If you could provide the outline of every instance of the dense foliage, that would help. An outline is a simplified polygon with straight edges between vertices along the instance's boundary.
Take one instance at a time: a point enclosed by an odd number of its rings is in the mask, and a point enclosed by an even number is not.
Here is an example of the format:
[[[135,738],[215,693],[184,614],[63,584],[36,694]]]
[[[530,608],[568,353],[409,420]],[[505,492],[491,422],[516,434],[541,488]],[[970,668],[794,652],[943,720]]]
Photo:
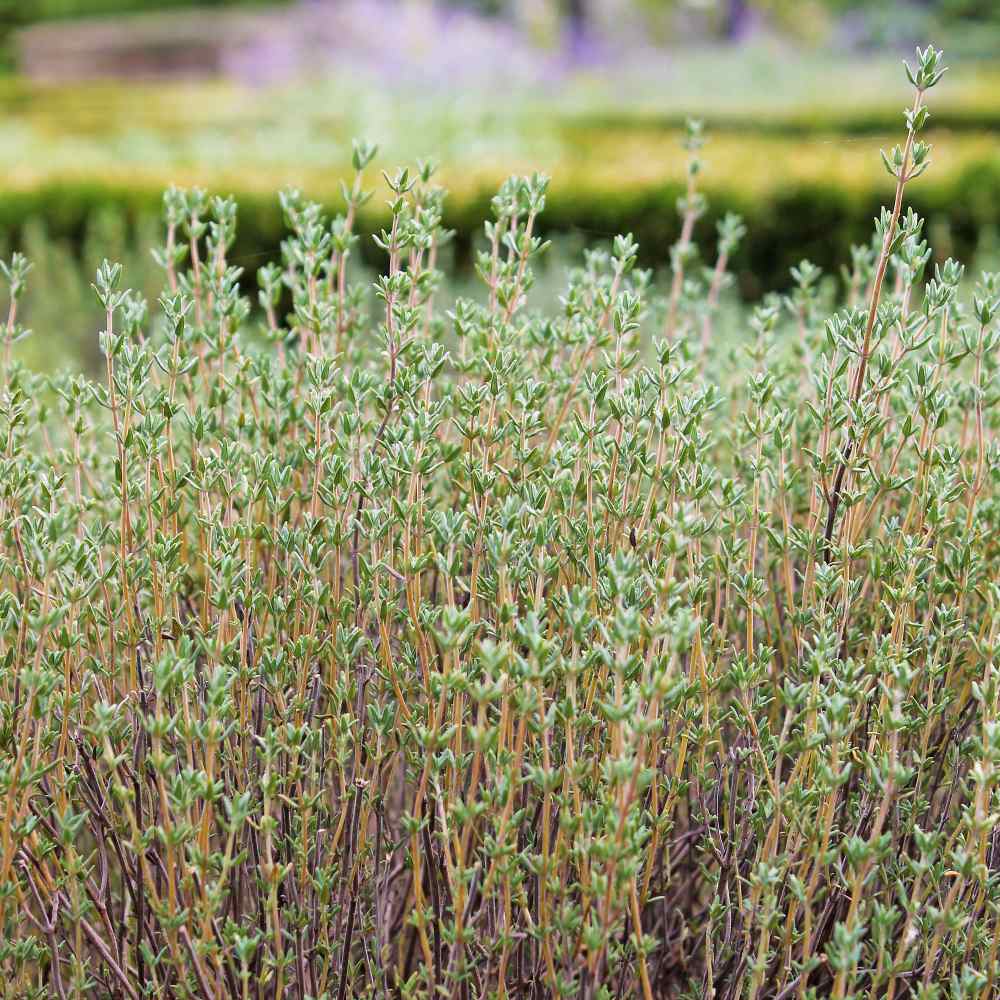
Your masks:
[[[216,7],[250,6],[263,0],[156,0],[152,3],[148,0],[32,0],[29,5],[20,0],[0,0],[0,25],[28,24],[41,21],[146,12],[153,10],[162,11],[195,7],[208,8]]]
[[[700,129],[688,132],[690,164],[664,302],[656,301],[630,236],[586,254],[554,312],[528,307],[546,178],[512,178],[495,198],[478,267],[485,293],[441,312],[442,193],[428,165],[386,176],[390,202],[374,305],[353,277],[370,148],[358,144],[344,212],[333,219],[292,191],[280,200],[290,230],[280,264],[260,268],[258,310],[240,294],[233,201],[173,189],[166,195],[165,290],[156,309],[123,288],[121,267],[103,263],[94,284],[104,315],[105,382],[35,376],[12,357],[29,263],[18,255],[3,267],[11,293],[0,382],[0,989],[9,997],[445,997],[990,998],[998,988],[1000,731],[1000,456],[997,409],[999,276],[983,274],[971,292],[958,262],[934,263],[906,190],[928,165],[924,97],[942,73],[939,52],[919,53],[905,143],[884,156],[898,191],[869,245],[856,247],[835,304],[808,261],[794,269],[795,291],[757,307],[735,338],[720,338],[717,318],[744,223],[724,217],[709,267],[699,267],[691,239],[706,202],[698,189]]]

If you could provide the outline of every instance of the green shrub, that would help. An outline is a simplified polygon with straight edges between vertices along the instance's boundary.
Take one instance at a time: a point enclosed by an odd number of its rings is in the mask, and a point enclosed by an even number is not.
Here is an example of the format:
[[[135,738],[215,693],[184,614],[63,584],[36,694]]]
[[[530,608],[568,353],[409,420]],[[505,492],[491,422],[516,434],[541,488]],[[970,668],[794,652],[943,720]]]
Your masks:
[[[29,5],[20,0],[0,0],[0,26],[14,24],[27,24],[42,21],[147,12],[152,8],[148,0],[32,0]],[[194,7],[218,7],[260,4],[264,0],[156,0],[155,7],[161,9],[178,9]]]
[[[548,189],[545,177],[511,178],[493,200],[477,265],[484,293],[442,306],[443,195],[427,166],[385,177],[390,211],[375,240],[384,260],[372,292],[355,281],[370,148],[357,146],[346,206],[334,218],[292,191],[280,198],[288,233],[279,262],[259,268],[257,307],[240,292],[234,201],[171,189],[165,198],[164,293],[152,310],[106,260],[96,270],[106,381],[35,375],[15,358],[30,265],[18,254],[2,270],[11,291],[0,379],[0,961],[8,996],[39,997],[508,997],[987,998],[997,994],[1000,891],[1000,463],[998,397],[1000,275],[984,273],[971,293],[955,260],[934,264],[909,192],[929,159],[922,137],[922,98],[941,73],[939,52],[920,52],[905,144],[885,156],[899,195],[839,279],[802,260],[790,290],[726,325],[724,305],[745,223],[727,215],[701,253],[700,128],[688,131],[689,166],[664,298],[655,295],[632,236],[586,252],[558,303],[529,307]]]
[[[157,0],[152,6],[148,0],[0,0],[0,69],[13,68],[16,62],[10,39],[17,30],[37,23],[93,17],[105,17],[148,13],[152,10],[166,11],[197,7],[212,8],[259,5],[269,0]],[[280,3],[284,0],[270,0],[274,3]]]
[[[707,183],[709,209],[698,225],[697,236],[710,241],[717,222],[731,211],[743,216],[749,231],[731,265],[743,298],[751,302],[768,290],[786,291],[790,285],[789,271],[804,255],[828,272],[836,272],[852,245],[864,240],[884,198],[883,189],[874,186],[840,185],[825,181],[795,180],[763,193]],[[573,233],[591,244],[609,240],[614,233],[632,232],[640,246],[640,263],[653,268],[666,260],[680,229],[673,207],[682,190],[681,184],[636,185],[566,181],[548,193],[546,212],[538,224],[548,238]],[[121,187],[94,182],[49,182],[29,191],[0,191],[0,228],[13,246],[23,249],[25,228],[40,220],[51,237],[79,250],[92,218],[110,212],[119,213],[131,228],[159,210],[159,191],[140,187]],[[930,179],[915,191],[911,202],[939,236],[939,251],[971,259],[983,234],[1000,223],[1000,163],[972,162],[944,180]],[[236,193],[240,225],[232,255],[240,264],[279,259],[283,230],[281,214],[274,200],[253,192]],[[470,265],[481,238],[481,220],[489,211],[491,194],[474,189],[451,193],[443,207],[443,225],[452,232],[459,267]],[[366,235],[375,232],[389,221],[384,202],[364,207],[358,229]],[[358,251],[371,266],[377,263],[377,248],[367,240]],[[321,200],[327,214],[337,212],[336,196]],[[244,277],[245,284],[253,285],[252,269]]]

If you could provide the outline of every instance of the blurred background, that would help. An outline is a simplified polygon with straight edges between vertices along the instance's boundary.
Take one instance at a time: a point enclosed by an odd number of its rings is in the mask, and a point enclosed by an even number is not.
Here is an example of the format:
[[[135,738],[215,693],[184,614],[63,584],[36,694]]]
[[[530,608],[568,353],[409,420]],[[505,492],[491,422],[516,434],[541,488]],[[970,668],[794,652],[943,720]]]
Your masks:
[[[429,158],[440,163],[456,266],[469,261],[498,183],[510,173],[543,170],[553,176],[544,224],[568,250],[631,230],[641,242],[643,264],[664,266],[679,229],[675,202],[683,184],[685,156],[680,144],[685,116],[703,118],[708,136],[702,184],[710,202],[698,234],[709,246],[716,218],[733,209],[745,217],[749,233],[734,264],[740,294],[748,298],[789,285],[788,269],[805,257],[837,275],[851,244],[865,242],[890,185],[877,151],[901,141],[908,87],[899,61],[928,40],[944,48],[951,70],[930,98],[933,168],[910,189],[938,256],[958,255],[985,266],[998,262],[997,225],[1000,213],[1000,2],[991,0],[250,0],[0,0],[0,254],[22,248],[36,263],[24,316],[45,338],[31,349],[38,358],[88,358],[96,352],[89,279],[101,256],[124,259],[128,283],[155,298],[160,277],[147,250],[158,240],[162,189],[168,184],[197,185],[238,197],[241,233],[233,256],[250,271],[277,253],[283,230],[275,192],[293,185],[336,210],[354,136],[379,143],[378,168]],[[384,199],[379,192],[362,224],[373,230],[383,218]]]

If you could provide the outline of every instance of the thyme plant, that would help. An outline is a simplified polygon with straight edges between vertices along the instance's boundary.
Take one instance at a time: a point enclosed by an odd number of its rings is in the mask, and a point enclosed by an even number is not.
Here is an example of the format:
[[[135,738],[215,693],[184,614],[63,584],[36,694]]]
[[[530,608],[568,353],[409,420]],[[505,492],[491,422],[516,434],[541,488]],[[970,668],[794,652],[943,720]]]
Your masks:
[[[764,301],[728,336],[714,320],[741,221],[723,220],[713,264],[699,268],[693,220],[704,211],[694,160],[665,302],[658,301],[630,236],[585,253],[556,309],[535,309],[531,292],[547,178],[513,178],[498,191],[476,263],[484,294],[441,308],[442,202],[430,164],[384,176],[393,222],[375,237],[386,261],[372,294],[351,276],[373,147],[357,144],[344,213],[331,220],[295,191],[281,195],[289,232],[279,265],[262,266],[255,309],[230,258],[237,216],[233,201],[175,189],[165,195],[164,294],[153,307],[126,288],[122,266],[104,262],[93,284],[104,315],[105,382],[37,376],[9,356],[29,265],[17,256],[2,271],[10,293],[0,398],[0,989],[7,998],[612,998],[983,1000],[997,995],[1000,891],[1000,451],[997,413],[1000,275],[969,281],[955,260],[935,262],[905,192],[928,165],[926,96],[943,74],[940,52],[918,51],[904,143],[883,156],[897,188],[869,246],[856,248],[839,289],[806,260],[793,271],[789,295]]]

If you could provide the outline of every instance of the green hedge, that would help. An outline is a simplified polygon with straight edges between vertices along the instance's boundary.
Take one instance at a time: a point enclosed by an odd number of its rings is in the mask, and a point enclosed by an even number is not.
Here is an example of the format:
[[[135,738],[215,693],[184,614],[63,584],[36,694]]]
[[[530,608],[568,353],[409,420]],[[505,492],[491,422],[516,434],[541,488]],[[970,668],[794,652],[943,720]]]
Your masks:
[[[789,269],[806,257],[832,274],[838,270],[850,245],[871,239],[874,219],[885,202],[884,192],[875,189],[857,193],[821,184],[798,182],[764,198],[750,198],[736,191],[708,189],[709,211],[699,223],[695,235],[704,252],[714,253],[714,223],[729,210],[742,214],[749,230],[732,265],[745,298],[754,298],[765,291],[788,287]],[[640,245],[644,265],[663,264],[680,229],[675,204],[681,191],[678,185],[623,194],[607,193],[599,197],[554,191],[547,204],[545,224],[551,231],[578,230],[595,240],[620,232],[632,232]],[[935,231],[936,250],[968,260],[975,251],[983,231],[1000,223],[1000,162],[972,165],[945,182],[913,184],[907,199]]]
[[[120,14],[149,12],[154,5],[147,0],[0,0],[0,25],[21,25],[43,21]],[[161,10],[188,8],[195,6],[206,7],[245,6],[263,0],[156,0],[155,8]]]
[[[11,37],[17,30],[37,23],[93,17],[127,15],[178,10],[195,7],[216,8],[259,5],[264,2],[280,3],[286,0],[156,0],[155,5],[148,0],[0,0],[0,69],[9,70],[14,68],[15,61]]]
[[[770,113],[756,109],[752,113],[712,109],[704,114],[713,133],[734,132],[794,137],[822,134],[860,136],[897,135],[903,120],[902,108],[894,104],[881,105],[811,108]],[[586,111],[566,116],[566,131],[608,131],[614,133],[654,130],[681,130],[691,115],[677,111],[648,111],[630,112],[626,108],[603,111]],[[1000,128],[1000,102],[993,96],[986,100],[969,100],[935,108],[932,114],[933,128],[959,132],[990,131]]]
[[[736,191],[707,187],[710,209],[698,225],[697,236],[708,257],[714,253],[714,223],[727,210],[743,215],[749,231],[732,266],[745,296],[786,287],[789,269],[805,256],[829,272],[839,267],[849,246],[870,239],[873,220],[885,200],[883,190],[850,191],[816,183],[797,182],[769,195],[753,198]],[[607,240],[619,233],[632,232],[641,245],[640,261],[648,266],[665,262],[679,229],[676,204],[681,188],[670,184],[620,190],[575,190],[552,185],[540,229],[547,234],[574,233],[590,244]],[[50,235],[79,249],[92,215],[109,208],[122,213],[131,224],[160,211],[162,195],[159,190],[115,187],[93,183],[49,183],[27,192],[0,192],[0,242],[18,247],[27,221],[42,218]],[[926,179],[912,186],[908,202],[928,220],[938,251],[968,259],[984,230],[1000,223],[1000,161],[973,164],[942,182]],[[258,262],[277,253],[285,232],[277,198],[235,192],[241,217],[232,260]],[[489,212],[493,189],[447,199],[444,224],[455,232],[456,254],[468,263]],[[360,219],[361,230],[372,233],[385,222],[378,197]],[[362,253],[375,265],[381,260],[370,240],[363,240]],[[339,211],[339,202],[331,196],[329,212]]]

